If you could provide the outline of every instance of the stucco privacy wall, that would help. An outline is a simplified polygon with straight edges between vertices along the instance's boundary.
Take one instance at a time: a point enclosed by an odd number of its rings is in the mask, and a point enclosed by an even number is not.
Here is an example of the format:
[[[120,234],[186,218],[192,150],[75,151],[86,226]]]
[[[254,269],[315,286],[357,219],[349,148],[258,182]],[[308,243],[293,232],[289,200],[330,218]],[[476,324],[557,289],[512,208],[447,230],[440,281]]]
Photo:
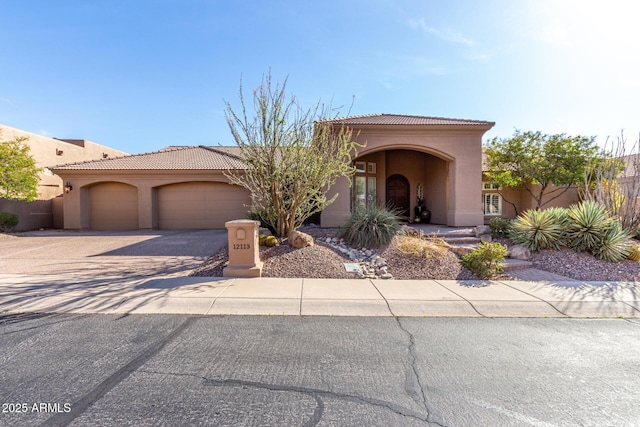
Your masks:
[[[89,141],[81,139],[72,139],[64,140],[47,137],[0,124],[0,141],[8,141],[23,137],[28,139],[23,142],[30,147],[30,152],[38,167],[45,168],[40,174],[40,179],[38,187],[38,199],[33,202],[10,201],[0,198],[0,211],[6,211],[18,214],[20,219],[17,229],[18,231],[52,227],[55,223],[62,224],[62,218],[54,218],[53,199],[61,195],[63,190],[63,181],[60,176],[54,174],[48,169],[61,164],[100,159],[107,157],[124,156],[124,152]],[[54,209],[58,214],[62,213],[62,209]]]
[[[425,181],[425,196],[436,202],[433,222],[440,221],[450,226],[469,226],[483,224],[484,218],[481,206],[482,183],[482,135],[495,124],[491,122],[462,121],[450,120],[451,124],[387,124],[390,120],[380,115],[372,118],[383,124],[359,123],[359,118],[335,121],[350,126],[354,130],[355,140],[364,146],[358,150],[357,160],[377,152],[386,152],[388,156],[396,156],[398,160],[386,161],[384,170],[378,170],[377,174],[385,179],[392,175],[391,167],[408,174],[412,207],[415,203],[417,182],[421,175]],[[322,213],[322,227],[341,226],[349,216],[351,203],[349,180],[343,177],[328,193],[329,197],[339,193],[339,198]],[[430,157],[408,155],[399,153],[395,150],[406,150],[410,153],[425,153],[440,160],[428,160]],[[416,163],[424,169],[424,176],[416,172]],[[415,123],[422,123],[419,119]]]

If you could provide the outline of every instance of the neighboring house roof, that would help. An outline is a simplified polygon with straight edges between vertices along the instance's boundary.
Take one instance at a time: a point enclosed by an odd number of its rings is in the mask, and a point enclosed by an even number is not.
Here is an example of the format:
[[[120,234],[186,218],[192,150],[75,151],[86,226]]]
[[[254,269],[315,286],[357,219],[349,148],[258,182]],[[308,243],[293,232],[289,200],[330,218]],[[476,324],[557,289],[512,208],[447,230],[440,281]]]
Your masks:
[[[183,146],[181,147],[169,147],[155,152],[139,154],[61,165],[50,168],[55,171],[72,170],[214,170],[245,169],[244,164],[238,159],[239,147]]]
[[[436,117],[389,114],[370,114],[366,115],[353,116],[328,120],[327,122],[339,123],[349,125],[400,125],[445,126],[494,126],[496,122]]]

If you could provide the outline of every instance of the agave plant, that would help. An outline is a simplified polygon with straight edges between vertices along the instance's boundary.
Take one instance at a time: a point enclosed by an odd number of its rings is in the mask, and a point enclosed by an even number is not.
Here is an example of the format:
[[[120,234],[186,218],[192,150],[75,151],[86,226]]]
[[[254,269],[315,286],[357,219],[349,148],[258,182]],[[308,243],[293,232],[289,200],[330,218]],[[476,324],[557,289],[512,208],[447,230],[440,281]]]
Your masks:
[[[520,215],[512,224],[511,229],[511,239],[514,243],[523,245],[534,251],[539,251],[543,249],[559,249],[562,242],[565,231],[564,225],[558,222],[558,214],[547,209],[543,211],[535,210],[529,210]]]
[[[374,206],[364,208],[358,208],[353,210],[351,216],[341,230],[339,234],[349,246],[358,247],[374,248],[389,243],[393,238],[401,229],[400,219],[396,211]]]
[[[588,251],[592,252],[598,248],[611,228],[614,221],[608,214],[604,206],[596,202],[590,201],[586,201],[571,206],[568,211],[568,215],[570,220],[567,226],[567,238],[570,246],[575,250],[579,252]]]
[[[618,262],[628,257],[632,249],[630,241],[631,235],[621,227],[618,221],[612,221],[610,224],[610,228],[604,233],[603,237],[598,246],[592,249],[592,254],[597,258],[612,262]]]

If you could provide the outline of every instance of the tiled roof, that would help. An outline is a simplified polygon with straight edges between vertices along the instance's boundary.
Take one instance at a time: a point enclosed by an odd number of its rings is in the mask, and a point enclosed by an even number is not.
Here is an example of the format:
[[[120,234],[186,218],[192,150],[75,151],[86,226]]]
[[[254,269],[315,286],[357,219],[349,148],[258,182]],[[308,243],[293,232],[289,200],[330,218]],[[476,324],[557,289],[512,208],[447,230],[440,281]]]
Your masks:
[[[139,154],[61,165],[50,168],[55,171],[72,170],[213,170],[244,169],[245,167],[238,157],[239,147],[185,146],[181,147],[169,147],[159,151],[148,153]]]
[[[329,122],[340,123],[348,125],[418,125],[447,126],[454,125],[458,126],[462,125],[469,126],[494,126],[494,122],[461,119],[421,116],[386,114],[370,114],[368,115],[352,116],[343,118],[339,118],[328,120]]]

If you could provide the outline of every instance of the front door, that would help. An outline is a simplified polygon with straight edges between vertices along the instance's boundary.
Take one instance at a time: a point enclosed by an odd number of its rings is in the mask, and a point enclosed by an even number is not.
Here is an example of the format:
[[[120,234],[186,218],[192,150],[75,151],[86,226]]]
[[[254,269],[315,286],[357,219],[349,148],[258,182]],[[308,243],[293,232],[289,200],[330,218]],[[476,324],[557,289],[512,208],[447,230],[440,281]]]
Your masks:
[[[397,209],[401,214],[407,218],[409,218],[410,209],[409,196],[409,184],[407,179],[403,175],[395,174],[386,179],[386,202],[389,207]]]

